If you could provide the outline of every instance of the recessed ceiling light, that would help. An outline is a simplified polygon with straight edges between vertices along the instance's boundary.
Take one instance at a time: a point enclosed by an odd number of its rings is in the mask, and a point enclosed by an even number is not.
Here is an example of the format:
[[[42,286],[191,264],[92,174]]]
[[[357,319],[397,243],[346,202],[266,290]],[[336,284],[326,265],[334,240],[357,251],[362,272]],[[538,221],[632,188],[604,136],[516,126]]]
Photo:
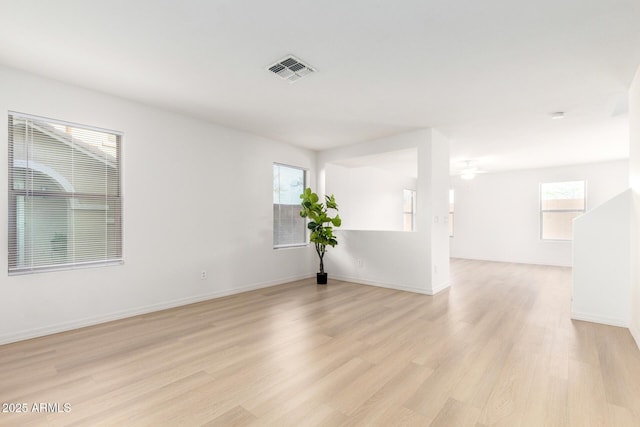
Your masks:
[[[560,119],[564,119],[565,117],[565,113],[563,112],[553,112],[555,113],[551,113],[551,119],[556,120]]]

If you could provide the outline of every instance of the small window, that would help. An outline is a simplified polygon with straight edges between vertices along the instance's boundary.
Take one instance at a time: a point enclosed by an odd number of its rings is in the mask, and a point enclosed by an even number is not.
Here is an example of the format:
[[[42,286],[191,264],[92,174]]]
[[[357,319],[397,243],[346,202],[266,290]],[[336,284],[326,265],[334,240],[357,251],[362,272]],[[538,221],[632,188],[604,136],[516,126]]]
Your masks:
[[[102,265],[122,262],[121,141],[121,133],[10,112],[8,119],[8,198],[8,269],[10,274],[24,273],[89,265]]]
[[[416,190],[403,189],[403,231],[415,231],[416,194]]]
[[[586,186],[585,181],[570,181],[566,182],[541,183],[540,188],[540,221],[541,227],[540,232],[542,240],[555,240],[568,241],[572,240],[572,230],[573,220],[585,212],[586,208]]]
[[[277,164],[273,164],[273,247],[277,248],[306,245],[307,236],[306,229],[306,220],[300,216],[301,204],[300,196],[303,192],[306,186],[306,175],[305,170],[301,168]]]
[[[450,188],[449,193],[449,219],[448,224],[449,232],[449,236],[452,237],[454,236],[454,190]]]

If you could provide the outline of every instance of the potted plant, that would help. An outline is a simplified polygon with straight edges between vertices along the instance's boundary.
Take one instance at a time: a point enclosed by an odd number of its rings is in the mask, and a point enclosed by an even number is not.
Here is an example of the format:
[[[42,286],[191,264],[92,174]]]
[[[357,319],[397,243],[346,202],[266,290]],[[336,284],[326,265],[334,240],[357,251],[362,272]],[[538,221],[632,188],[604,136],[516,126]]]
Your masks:
[[[323,260],[328,246],[335,247],[338,243],[336,237],[333,233],[333,227],[340,227],[341,223],[341,219],[337,213],[338,207],[333,194],[330,196],[325,196],[325,203],[319,203],[319,196],[307,187],[300,196],[302,200],[301,204],[302,208],[299,216],[310,219],[306,227],[310,230],[310,241],[315,244],[315,248],[320,260],[319,271],[317,274],[317,284],[327,284],[327,273],[325,273]],[[336,211],[335,217],[331,217],[329,214],[329,209]]]

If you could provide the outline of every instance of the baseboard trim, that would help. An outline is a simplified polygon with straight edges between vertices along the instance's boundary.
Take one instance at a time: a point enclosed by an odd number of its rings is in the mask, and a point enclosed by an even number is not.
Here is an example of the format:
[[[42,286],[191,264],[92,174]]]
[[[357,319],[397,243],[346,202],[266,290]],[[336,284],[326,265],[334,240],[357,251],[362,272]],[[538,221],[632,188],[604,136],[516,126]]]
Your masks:
[[[444,282],[439,285],[435,286],[432,290],[432,293],[429,295],[435,295],[447,289],[451,286],[450,282],[446,281],[448,282]]]
[[[337,280],[344,281],[352,283],[385,288],[403,291],[416,293],[428,295],[433,295],[439,291],[434,292],[430,290],[426,289],[412,287],[383,282],[374,281],[346,276],[338,275],[332,275],[329,277]]]
[[[504,263],[518,264],[535,265],[551,266],[558,267],[567,267],[571,268],[573,266],[571,264],[557,263],[544,263],[536,261],[516,259],[492,258],[478,258],[472,257],[454,256],[449,257],[455,259],[465,260],[480,261],[484,261]]]
[[[640,329],[638,329],[635,325],[631,324],[629,328],[632,336],[638,348],[640,349]]]
[[[116,312],[99,316],[85,318],[68,322],[64,322],[49,326],[20,331],[15,333],[0,335],[0,345],[26,340],[73,330],[108,322],[164,310],[237,294],[270,287],[295,281],[315,277],[315,275],[301,275],[265,282],[256,283],[232,289],[221,290],[205,294],[183,298],[150,305]]]
[[[571,319],[576,320],[585,321],[619,327],[629,328],[628,322],[623,319],[613,318],[585,313],[571,311]]]

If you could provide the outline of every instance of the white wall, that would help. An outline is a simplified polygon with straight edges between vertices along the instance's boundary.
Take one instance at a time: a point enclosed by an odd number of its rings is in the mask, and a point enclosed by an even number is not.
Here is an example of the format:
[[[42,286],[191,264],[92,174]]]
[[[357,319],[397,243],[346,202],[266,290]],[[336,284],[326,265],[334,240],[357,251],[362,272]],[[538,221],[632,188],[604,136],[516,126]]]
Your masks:
[[[313,186],[315,179],[315,156],[313,152],[91,91],[40,78],[11,69],[0,68],[0,112],[11,110],[115,130],[123,132],[124,255],[125,265],[119,266],[13,276],[7,276],[7,231],[5,226],[0,246],[0,319],[0,343],[8,342],[167,307],[310,276],[315,268],[315,253],[309,248],[272,250],[272,161],[309,168]],[[3,149],[0,161],[0,176],[7,176],[7,150]],[[0,121],[0,139],[7,148],[7,119]],[[0,212],[0,223],[7,224],[7,198],[3,197]],[[2,179],[0,189],[6,194],[8,180]],[[200,270],[208,270],[208,279],[200,280]]]
[[[340,215],[343,219],[342,230],[374,230],[403,231],[403,189],[416,189],[416,179],[408,176],[400,176],[388,171],[373,167],[348,167],[331,164],[326,164],[325,169],[326,190],[327,194],[334,194],[339,203]]]
[[[629,114],[630,128],[630,186],[632,191],[631,224],[631,281],[632,285],[631,300],[630,330],[640,348],[640,69],[639,67],[631,87],[629,97],[630,110]]]
[[[455,203],[454,236],[451,240],[451,257],[510,262],[567,266],[571,266],[572,246],[570,242],[546,242],[539,239],[539,183],[587,179],[587,211],[594,208],[628,188],[628,160],[601,163],[477,175],[475,179],[467,181],[451,176],[451,184],[455,191]]]
[[[339,241],[338,246],[329,250],[330,254],[325,257],[325,267],[331,276],[343,280],[371,285],[427,294],[437,293],[430,287],[430,248],[426,241],[425,232],[406,232],[351,230],[341,230],[336,233]]]
[[[436,293],[449,286],[449,251],[447,233],[447,225],[444,220],[448,213],[449,154],[448,141],[432,129],[428,129],[320,152],[318,158],[319,179],[318,186],[320,192],[331,192],[331,181],[324,178],[329,175],[331,168],[328,164],[341,160],[400,150],[417,148],[418,160],[416,232],[345,230],[338,232],[339,244],[330,250],[325,260],[325,267],[331,277],[429,294]]]
[[[631,288],[630,283],[630,214],[631,191],[627,190],[617,196],[574,220],[573,226],[572,319],[582,320],[624,327],[629,326]]]

